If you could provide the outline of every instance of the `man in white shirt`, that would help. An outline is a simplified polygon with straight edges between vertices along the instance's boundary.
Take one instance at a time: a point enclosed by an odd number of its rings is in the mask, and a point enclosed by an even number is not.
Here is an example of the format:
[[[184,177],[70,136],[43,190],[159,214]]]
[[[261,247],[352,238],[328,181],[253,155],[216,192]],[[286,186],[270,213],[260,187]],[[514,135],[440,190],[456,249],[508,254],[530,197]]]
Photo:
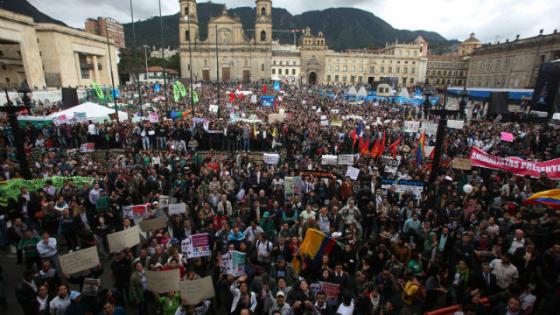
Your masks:
[[[66,310],[70,304],[71,300],[68,287],[65,283],[58,286],[58,294],[50,303],[50,315],[64,315]]]
[[[256,221],[252,221],[250,226],[245,229],[244,233],[248,242],[252,244],[256,241],[256,238],[257,234],[265,233],[264,232],[264,230],[259,226],[258,226]]]
[[[492,269],[492,273],[496,276],[497,284],[501,289],[506,289],[512,284],[516,282],[519,277],[518,268],[511,263],[511,254],[505,254],[499,259],[495,259],[491,261],[490,265]]]
[[[524,231],[520,229],[516,229],[514,237],[508,251],[509,254],[513,255],[517,249],[526,247],[525,246]]]
[[[101,191],[99,184],[95,184],[93,188],[89,193],[89,199],[90,203],[94,206],[96,206],[96,203],[100,196],[100,189]]]
[[[57,256],[58,252],[57,247],[57,240],[54,238],[50,238],[48,232],[44,232],[42,235],[42,240],[37,243],[36,247],[41,259],[44,260],[49,260],[53,263],[57,270],[59,270],[58,265],[58,261]]]

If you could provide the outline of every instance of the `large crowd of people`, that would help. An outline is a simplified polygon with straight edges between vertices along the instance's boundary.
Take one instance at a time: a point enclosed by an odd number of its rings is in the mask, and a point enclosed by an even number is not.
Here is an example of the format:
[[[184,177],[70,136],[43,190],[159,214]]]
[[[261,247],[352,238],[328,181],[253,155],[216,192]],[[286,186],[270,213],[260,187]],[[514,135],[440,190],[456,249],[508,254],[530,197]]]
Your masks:
[[[463,129],[447,129],[440,166],[433,170],[429,153],[418,160],[417,148],[422,132],[403,132],[404,121],[438,120],[422,108],[386,102],[354,102],[343,98],[341,90],[332,87],[284,86],[282,92],[266,91],[279,97],[271,107],[231,93],[239,86],[202,84],[198,90],[199,103],[192,107],[188,99],[164,102],[152,86],[142,87],[143,96],[159,114],[158,122],[141,119],[122,121],[84,121],[41,126],[23,125],[24,143],[34,178],[46,178],[43,189],[22,188],[16,198],[9,198],[0,209],[0,246],[15,248],[22,275],[20,283],[4,283],[0,303],[8,312],[28,314],[267,314],[271,315],[302,314],[418,314],[456,304],[462,314],[556,314],[560,303],[560,214],[552,209],[523,203],[531,194],[560,186],[543,172],[539,178],[521,177],[495,170],[474,167],[470,170],[455,169],[449,162],[456,157],[467,157],[473,145],[497,156],[516,156],[529,160],[549,160],[560,157],[560,132],[546,125],[486,114],[479,104],[470,104]],[[216,296],[192,306],[177,292],[158,293],[148,290],[145,271],[180,269],[181,279],[192,280],[212,276]],[[140,219],[126,215],[126,206],[147,204],[146,218],[165,217],[168,227],[146,234],[139,245],[111,254],[106,235],[138,225]],[[78,274],[65,274],[60,267],[59,254],[96,246],[102,263]],[[5,148],[1,153],[0,180],[5,181],[20,177],[14,135],[5,117],[1,119]],[[295,267],[307,230],[316,229],[336,243],[331,250],[303,265]],[[188,235],[209,233],[211,255],[189,259],[182,254],[181,243]],[[239,277],[224,273],[219,258],[231,249],[246,254],[245,269]],[[358,178],[346,177],[347,166],[324,165],[322,155],[353,154]],[[420,190],[400,190],[382,185],[382,181],[395,179],[425,183]],[[184,214],[171,214],[158,203],[163,195],[187,206]],[[84,291],[85,279],[103,279],[95,295]],[[149,117],[146,108],[136,102],[129,110],[129,117]],[[389,170],[382,155],[400,158],[396,170]],[[95,143],[96,155],[77,151],[83,143]],[[261,153],[278,153],[280,162],[266,164]],[[369,153],[382,138],[385,146],[376,158]],[[47,179],[53,176],[68,176],[59,188]],[[4,305],[12,289],[20,305]],[[513,142],[501,141],[500,131],[515,134]],[[262,96],[262,85],[240,87]],[[89,183],[74,184],[72,176],[92,178]],[[330,283],[339,289],[335,296],[321,284]],[[435,135],[427,135],[425,146],[435,145]],[[299,180],[297,188],[285,184],[296,176]],[[121,103],[132,94],[123,89]],[[437,172],[435,182],[429,183],[430,172]],[[218,104],[219,111],[210,111],[210,104]]]

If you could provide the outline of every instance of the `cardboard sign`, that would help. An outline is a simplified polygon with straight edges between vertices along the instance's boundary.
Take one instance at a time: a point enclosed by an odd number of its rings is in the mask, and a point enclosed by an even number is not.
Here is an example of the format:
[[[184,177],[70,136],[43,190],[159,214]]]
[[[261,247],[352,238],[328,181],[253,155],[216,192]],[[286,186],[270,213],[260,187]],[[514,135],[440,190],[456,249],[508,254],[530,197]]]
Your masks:
[[[336,155],[322,155],[321,158],[321,164],[324,165],[332,165],[336,166],[338,163],[338,156]]]
[[[179,214],[183,214],[186,213],[186,204],[184,203],[176,203],[172,204],[169,204],[168,207],[168,211],[169,215]]]
[[[80,147],[80,151],[81,153],[85,153],[94,152],[95,150],[95,143],[83,143]]]
[[[196,234],[187,236],[181,243],[182,254],[187,258],[194,258],[199,257],[210,256],[209,239],[208,233],[202,233],[200,234]]]
[[[59,256],[60,265],[63,272],[71,275],[72,274],[78,273],[98,266],[100,263],[96,246],[76,251],[63,255]]]
[[[462,170],[471,170],[472,168],[471,160],[468,158],[454,158],[451,164],[452,168]]]
[[[180,289],[179,285],[180,279],[180,269],[171,269],[173,270],[161,271],[154,271],[146,270],[145,272],[147,284],[147,289],[155,293],[164,293],[172,291],[179,291]]]
[[[165,217],[159,217],[157,218],[140,221],[139,224],[143,232],[151,232],[156,231],[162,228],[166,228],[167,226],[167,218]]]
[[[205,300],[213,298],[215,296],[215,292],[211,275],[206,277],[193,280],[187,280],[179,282],[180,288],[180,292],[183,302],[187,305],[197,305]]]
[[[273,123],[278,123],[276,122],[282,123],[286,117],[286,114],[269,114],[268,117],[268,122],[272,124]]]
[[[265,164],[270,165],[277,165],[279,161],[280,157],[279,154],[273,153],[263,153],[263,160]]]
[[[403,132],[412,133],[417,133],[420,127],[420,122],[416,121],[404,121],[403,130]]]
[[[354,164],[354,155],[352,154],[342,154],[338,155],[338,165],[349,165],[349,166]]]
[[[345,176],[349,177],[353,180],[357,180],[358,177],[360,172],[360,169],[352,167],[353,166],[348,166]]]
[[[506,132],[501,132],[500,135],[502,141],[511,142],[515,141],[514,140],[514,135],[512,133]]]
[[[112,233],[107,235],[107,239],[109,247],[111,253],[119,252],[125,249],[134,247],[140,243],[140,239],[138,226],[134,226],[132,227],[118,232]]]
[[[464,127],[464,121],[462,120],[448,120],[447,123],[447,128],[456,129],[462,130]]]

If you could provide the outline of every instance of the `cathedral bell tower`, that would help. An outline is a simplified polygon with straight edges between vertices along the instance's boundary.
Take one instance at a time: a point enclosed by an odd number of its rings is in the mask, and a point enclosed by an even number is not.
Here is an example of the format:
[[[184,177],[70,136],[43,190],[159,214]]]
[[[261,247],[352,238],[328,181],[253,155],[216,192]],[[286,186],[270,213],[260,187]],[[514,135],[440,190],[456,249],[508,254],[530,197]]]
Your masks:
[[[199,31],[197,13],[197,7],[196,0],[179,0],[180,4],[180,21],[179,25],[180,33],[180,44],[188,44],[188,42],[194,43],[198,41]]]
[[[272,0],[256,0],[256,9],[255,32],[255,43],[260,44],[272,44]]]

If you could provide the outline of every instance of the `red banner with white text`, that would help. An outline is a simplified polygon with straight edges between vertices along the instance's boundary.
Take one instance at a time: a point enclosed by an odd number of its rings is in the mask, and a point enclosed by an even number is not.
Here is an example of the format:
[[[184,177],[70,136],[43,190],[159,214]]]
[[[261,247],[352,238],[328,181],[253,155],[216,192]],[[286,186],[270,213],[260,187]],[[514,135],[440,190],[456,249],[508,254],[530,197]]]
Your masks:
[[[470,157],[472,166],[481,167],[505,171],[520,176],[524,176],[528,175],[532,177],[539,177],[541,172],[545,172],[550,179],[560,179],[560,159],[556,159],[552,160],[539,162],[527,161],[517,157],[501,157],[489,154],[476,147],[472,147]]]

